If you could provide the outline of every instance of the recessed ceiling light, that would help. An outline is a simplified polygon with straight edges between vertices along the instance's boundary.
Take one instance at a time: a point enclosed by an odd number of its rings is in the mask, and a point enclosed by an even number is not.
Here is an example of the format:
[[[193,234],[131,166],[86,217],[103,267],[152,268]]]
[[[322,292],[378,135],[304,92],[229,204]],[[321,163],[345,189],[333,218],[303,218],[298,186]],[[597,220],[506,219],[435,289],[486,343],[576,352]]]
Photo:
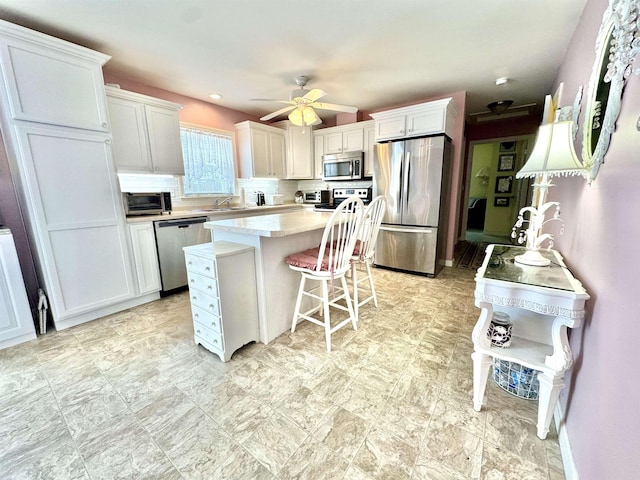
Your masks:
[[[210,92],[209,97],[215,100],[221,99],[224,97],[221,94],[217,93],[211,93]]]
[[[503,85],[508,83],[510,79],[507,77],[500,77],[495,80],[495,84],[498,86]]]

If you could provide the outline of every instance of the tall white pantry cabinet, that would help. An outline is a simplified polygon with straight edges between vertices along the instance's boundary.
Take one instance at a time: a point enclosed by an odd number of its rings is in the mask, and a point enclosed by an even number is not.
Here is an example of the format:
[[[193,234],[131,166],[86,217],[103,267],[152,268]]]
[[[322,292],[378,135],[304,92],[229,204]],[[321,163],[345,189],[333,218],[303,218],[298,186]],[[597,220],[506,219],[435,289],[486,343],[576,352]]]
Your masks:
[[[109,56],[0,20],[0,88],[1,126],[13,179],[31,240],[39,276],[48,297],[56,329],[66,328],[144,302],[142,297],[136,297],[124,215],[112,151],[110,130],[102,67]]]

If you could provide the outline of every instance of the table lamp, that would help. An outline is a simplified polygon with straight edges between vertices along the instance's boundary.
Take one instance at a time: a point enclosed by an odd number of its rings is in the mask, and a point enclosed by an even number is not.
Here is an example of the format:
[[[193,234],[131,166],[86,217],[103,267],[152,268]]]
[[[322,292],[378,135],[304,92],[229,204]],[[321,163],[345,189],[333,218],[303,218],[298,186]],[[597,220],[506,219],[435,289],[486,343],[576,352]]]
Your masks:
[[[521,209],[516,222],[512,230],[511,237],[516,238],[520,244],[526,243],[526,253],[515,257],[515,262],[525,265],[534,266],[546,266],[550,264],[550,260],[541,255],[539,250],[543,242],[548,241],[547,249],[553,248],[553,235],[541,232],[542,226],[549,221],[559,220],[560,212],[560,206],[558,202],[546,202],[548,189],[552,186],[551,178],[555,176],[583,175],[586,179],[588,172],[578,159],[573,146],[573,121],[559,121],[544,124],[540,126],[532,153],[523,168],[516,174],[516,178],[526,178],[535,177],[532,205]],[[552,218],[545,220],[545,215],[547,211],[555,207],[555,211]],[[522,227],[526,222],[527,228]],[[528,212],[528,218],[524,217]]]

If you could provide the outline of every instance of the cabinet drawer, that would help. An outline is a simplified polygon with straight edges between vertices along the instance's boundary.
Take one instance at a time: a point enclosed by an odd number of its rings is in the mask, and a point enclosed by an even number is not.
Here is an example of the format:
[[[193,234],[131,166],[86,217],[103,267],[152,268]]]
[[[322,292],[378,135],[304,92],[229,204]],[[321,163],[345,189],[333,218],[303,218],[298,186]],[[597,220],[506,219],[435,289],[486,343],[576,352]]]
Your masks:
[[[222,334],[221,321],[220,317],[205,311],[196,306],[192,306],[192,318],[194,322],[194,331],[198,327],[202,327],[211,330],[216,333]]]
[[[214,278],[196,273],[192,272],[187,272],[188,280],[188,284],[190,289],[195,289],[212,296],[218,296],[217,280]]]
[[[198,307],[204,311],[208,313],[220,316],[219,299],[216,297],[204,294],[199,291],[190,289],[189,294],[192,306]]]
[[[223,336],[219,333],[213,331],[213,330],[206,328],[201,324],[197,322],[194,322],[194,337],[197,343],[200,338],[202,340],[208,344],[213,346],[223,352],[224,352],[224,345]]]
[[[207,276],[216,277],[215,260],[210,258],[206,258],[195,255],[190,254],[186,253],[185,258],[187,271],[202,274]]]

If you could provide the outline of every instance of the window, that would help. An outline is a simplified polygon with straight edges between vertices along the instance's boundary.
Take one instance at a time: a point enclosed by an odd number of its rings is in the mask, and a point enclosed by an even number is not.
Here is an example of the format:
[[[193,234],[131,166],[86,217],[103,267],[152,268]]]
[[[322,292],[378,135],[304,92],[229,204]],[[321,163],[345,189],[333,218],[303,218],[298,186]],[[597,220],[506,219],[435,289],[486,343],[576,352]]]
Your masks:
[[[182,124],[180,129],[185,171],[183,186],[185,195],[230,194],[235,194],[235,179],[233,137],[233,133],[192,125]]]

